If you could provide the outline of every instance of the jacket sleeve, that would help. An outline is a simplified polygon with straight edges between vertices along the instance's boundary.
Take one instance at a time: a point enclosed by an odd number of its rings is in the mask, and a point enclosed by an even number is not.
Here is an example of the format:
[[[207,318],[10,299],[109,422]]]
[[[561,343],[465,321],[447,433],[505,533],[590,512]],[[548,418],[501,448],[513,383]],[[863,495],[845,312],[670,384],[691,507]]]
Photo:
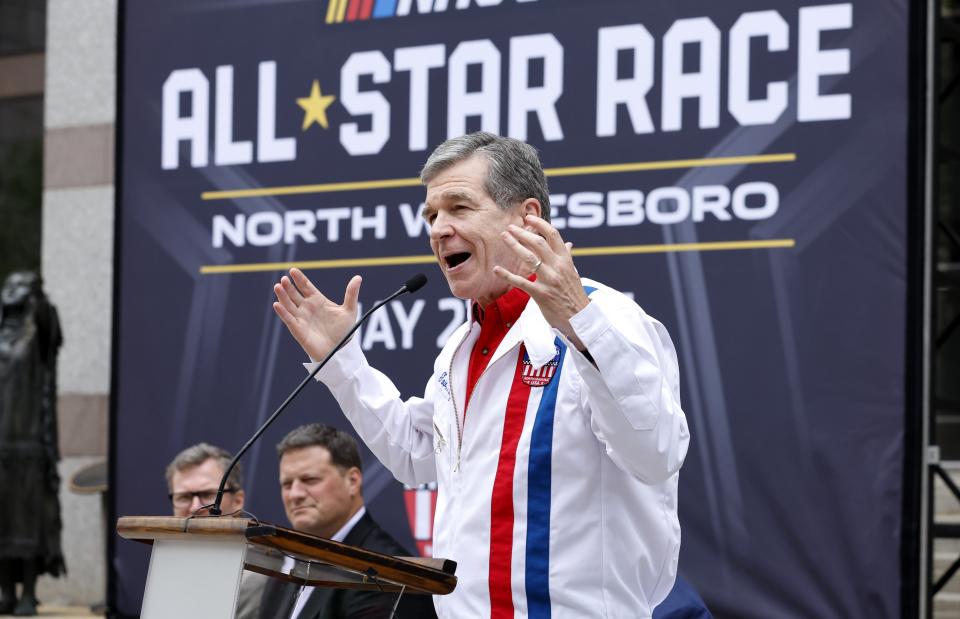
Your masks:
[[[596,437],[605,445],[607,453],[620,468],[644,482],[652,484],[664,481],[680,469],[688,449],[689,433],[685,416],[680,404],[678,361],[672,342],[665,328],[624,295],[609,289],[598,289],[592,294],[590,303],[569,321],[596,365],[571,345],[569,349],[582,381],[581,399]]]
[[[368,364],[355,336],[315,377],[329,388],[345,415],[367,446],[398,480],[408,485],[416,485],[436,481],[436,468],[432,428],[435,381],[431,379],[428,383],[423,398],[413,397],[405,401],[401,400],[399,392],[390,379]],[[315,363],[304,364],[311,372]]]

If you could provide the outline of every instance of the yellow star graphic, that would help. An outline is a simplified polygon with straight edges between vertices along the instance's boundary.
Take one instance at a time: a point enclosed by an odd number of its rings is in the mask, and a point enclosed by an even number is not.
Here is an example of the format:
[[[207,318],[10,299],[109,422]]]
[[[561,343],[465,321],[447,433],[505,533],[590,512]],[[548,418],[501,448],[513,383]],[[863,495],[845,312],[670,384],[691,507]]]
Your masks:
[[[326,130],[329,125],[326,112],[327,108],[333,103],[336,97],[332,95],[322,95],[318,80],[313,80],[310,96],[296,99],[297,103],[305,112],[301,131],[306,131],[315,121]]]

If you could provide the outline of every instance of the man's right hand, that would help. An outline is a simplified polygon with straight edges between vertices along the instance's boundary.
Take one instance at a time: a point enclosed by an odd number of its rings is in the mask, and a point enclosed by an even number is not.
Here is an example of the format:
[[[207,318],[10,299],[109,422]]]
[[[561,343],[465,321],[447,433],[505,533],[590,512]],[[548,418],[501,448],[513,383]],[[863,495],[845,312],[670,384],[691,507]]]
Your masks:
[[[273,285],[278,301],[273,303],[273,308],[296,340],[310,357],[316,361],[323,359],[356,322],[361,277],[357,275],[352,278],[346,287],[343,304],[339,305],[325,297],[299,269],[293,268],[289,270],[290,277],[283,276],[278,284]]]

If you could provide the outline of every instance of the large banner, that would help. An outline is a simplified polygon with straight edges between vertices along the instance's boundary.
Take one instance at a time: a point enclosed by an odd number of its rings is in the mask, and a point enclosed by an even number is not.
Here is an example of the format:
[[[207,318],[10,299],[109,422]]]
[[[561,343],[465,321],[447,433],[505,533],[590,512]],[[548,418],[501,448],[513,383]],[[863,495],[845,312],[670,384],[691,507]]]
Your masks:
[[[440,345],[466,317],[464,302],[452,297],[430,253],[417,174],[431,148],[448,137],[482,129],[526,140],[538,148],[549,176],[553,223],[573,245],[580,273],[623,290],[668,327],[679,353],[684,405],[693,438],[680,478],[681,570],[719,617],[898,617],[904,408],[907,193],[907,1],[903,0],[810,1],[356,0],[126,0],[123,12],[117,343],[112,465],[115,515],[169,513],[163,469],[179,449],[203,439],[235,451],[303,377],[303,354],[272,312],[272,286],[288,266],[298,265],[337,301],[352,274],[363,274],[361,301],[366,308],[420,270],[431,278],[425,290],[384,307],[358,335],[372,363],[393,377],[404,396],[420,394]],[[312,384],[244,460],[249,511],[264,519],[284,524],[274,446],[288,430],[312,420],[349,428],[324,386]],[[364,491],[373,516],[410,548],[430,552],[431,489],[405,489],[366,451]],[[113,602],[123,614],[139,612],[149,549],[120,539],[112,553]]]

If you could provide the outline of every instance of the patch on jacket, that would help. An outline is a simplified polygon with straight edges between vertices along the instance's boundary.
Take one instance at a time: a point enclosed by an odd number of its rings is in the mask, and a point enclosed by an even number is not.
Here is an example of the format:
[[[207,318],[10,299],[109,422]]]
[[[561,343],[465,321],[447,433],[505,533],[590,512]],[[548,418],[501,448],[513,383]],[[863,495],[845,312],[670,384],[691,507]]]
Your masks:
[[[549,384],[556,372],[560,357],[560,352],[559,348],[555,347],[556,353],[552,359],[540,368],[534,369],[525,349],[522,365],[521,379],[524,384],[533,387],[542,387]]]

